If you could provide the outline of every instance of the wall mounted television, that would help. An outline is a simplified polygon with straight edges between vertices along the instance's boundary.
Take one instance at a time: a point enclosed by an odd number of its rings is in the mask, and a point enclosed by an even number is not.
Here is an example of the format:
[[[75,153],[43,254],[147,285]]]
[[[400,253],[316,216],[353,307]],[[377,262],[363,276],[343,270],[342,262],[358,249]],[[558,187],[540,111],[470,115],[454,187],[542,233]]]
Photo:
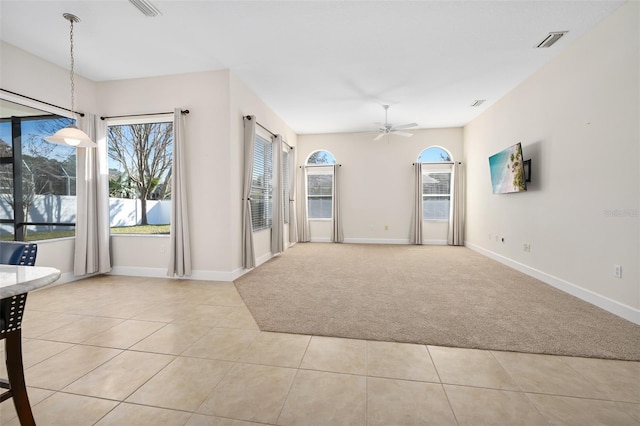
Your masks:
[[[519,142],[489,157],[490,172],[491,178],[492,190],[494,194],[501,194],[527,191],[526,181],[521,143]]]

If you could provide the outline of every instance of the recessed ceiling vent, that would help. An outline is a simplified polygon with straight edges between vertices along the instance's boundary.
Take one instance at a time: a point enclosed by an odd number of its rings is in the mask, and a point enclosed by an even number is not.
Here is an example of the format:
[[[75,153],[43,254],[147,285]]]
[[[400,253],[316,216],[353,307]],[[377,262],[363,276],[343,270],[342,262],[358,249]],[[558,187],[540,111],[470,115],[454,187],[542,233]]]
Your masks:
[[[156,7],[147,0],[129,0],[131,4],[132,4],[138,9],[146,16],[151,17],[155,17],[162,14]]]
[[[483,104],[486,100],[484,99],[479,99],[481,100],[476,100],[469,106],[474,107],[478,107]]]
[[[535,47],[540,48],[548,48],[552,46],[554,44],[568,32],[569,31],[557,31],[555,32],[551,32]]]

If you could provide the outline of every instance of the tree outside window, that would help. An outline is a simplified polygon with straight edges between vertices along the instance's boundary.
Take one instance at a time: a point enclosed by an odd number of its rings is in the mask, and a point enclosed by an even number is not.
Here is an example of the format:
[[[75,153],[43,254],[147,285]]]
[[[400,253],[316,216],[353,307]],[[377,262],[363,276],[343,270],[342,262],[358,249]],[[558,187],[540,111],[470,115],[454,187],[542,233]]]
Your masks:
[[[74,148],[50,143],[44,140],[45,137],[74,122],[70,119],[20,105],[1,99],[2,107],[14,111],[10,118],[0,119],[0,239],[8,240],[31,241],[74,236],[76,208],[76,152]]]
[[[107,134],[109,165],[109,186],[111,206],[111,220],[112,232],[124,231],[128,233],[169,233],[172,166],[173,122],[149,122],[132,124],[109,125]]]

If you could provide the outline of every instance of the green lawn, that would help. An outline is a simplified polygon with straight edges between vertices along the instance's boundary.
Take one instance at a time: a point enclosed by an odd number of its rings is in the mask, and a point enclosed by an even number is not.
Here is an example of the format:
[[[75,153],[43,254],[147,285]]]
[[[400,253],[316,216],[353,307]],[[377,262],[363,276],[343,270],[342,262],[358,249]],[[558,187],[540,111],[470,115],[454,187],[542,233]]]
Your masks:
[[[168,235],[170,232],[170,225],[169,224],[165,225],[139,225],[135,226],[115,227],[111,227],[111,234],[164,234]]]
[[[170,225],[143,225],[119,227],[112,227],[110,230],[112,234],[139,234],[152,235],[156,234],[165,235],[169,235],[170,231]],[[44,231],[32,231],[28,232],[25,241],[35,241],[71,237],[75,237],[75,230]],[[0,240],[9,241],[13,240],[13,235],[0,235]]]

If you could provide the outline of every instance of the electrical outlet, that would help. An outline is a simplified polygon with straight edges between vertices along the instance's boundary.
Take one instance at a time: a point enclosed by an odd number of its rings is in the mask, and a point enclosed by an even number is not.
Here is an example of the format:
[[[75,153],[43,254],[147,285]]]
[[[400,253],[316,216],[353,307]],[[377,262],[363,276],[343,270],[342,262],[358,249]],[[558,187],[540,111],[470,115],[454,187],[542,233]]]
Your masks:
[[[529,243],[525,243],[523,246],[523,250],[526,252],[530,252],[531,251],[531,247]]]
[[[622,278],[622,269],[621,265],[614,265],[614,277],[617,278]]]

